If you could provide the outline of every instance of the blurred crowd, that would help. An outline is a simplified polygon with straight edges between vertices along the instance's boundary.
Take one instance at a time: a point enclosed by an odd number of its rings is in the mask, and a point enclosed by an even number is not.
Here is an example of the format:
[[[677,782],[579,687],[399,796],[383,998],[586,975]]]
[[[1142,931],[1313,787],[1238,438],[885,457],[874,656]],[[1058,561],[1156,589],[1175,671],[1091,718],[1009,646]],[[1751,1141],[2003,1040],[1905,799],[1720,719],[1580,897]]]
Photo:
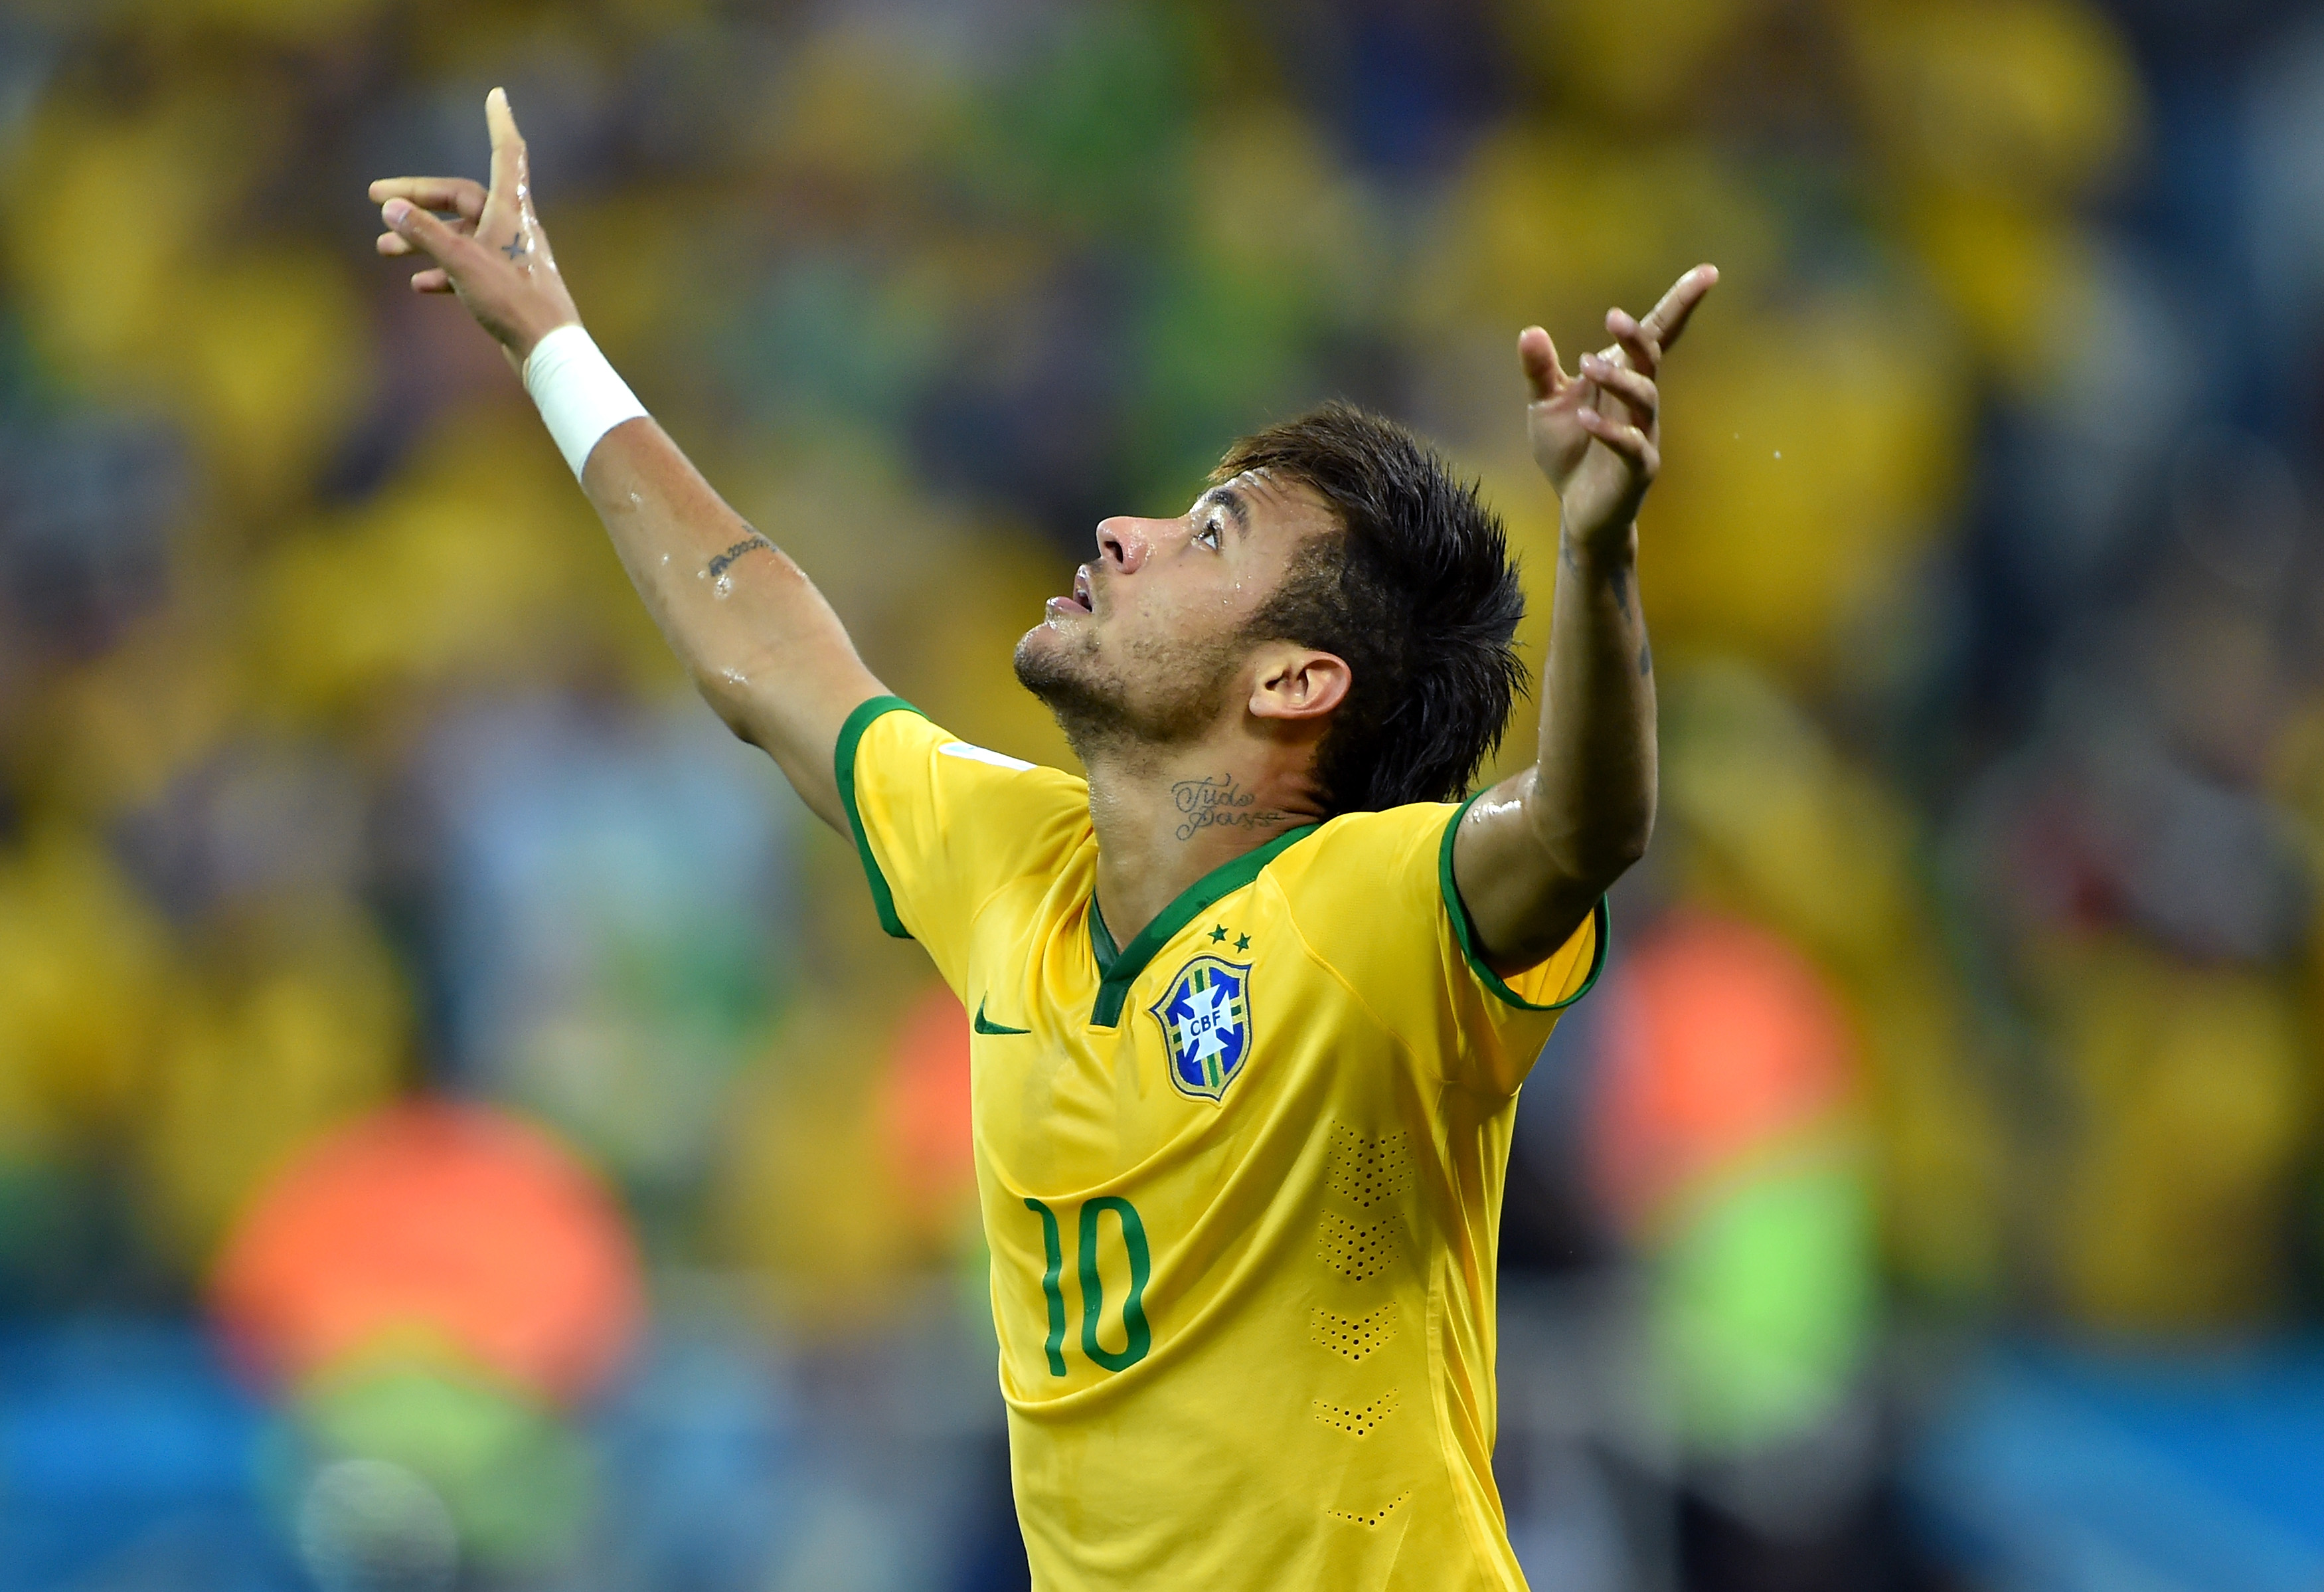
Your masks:
[[[2324,558],[2315,527],[2324,366],[2324,16],[2268,0],[10,0],[0,19],[0,1587],[1006,1587],[1011,1547],[965,1141],[966,1022],[914,948],[881,936],[853,857],[687,691],[502,357],[460,310],[373,253],[374,176],[484,172],[484,92],[505,84],[530,141],[540,211],[596,341],[727,497],[816,578],[889,686],[971,740],[1071,766],[1007,658],[1109,513],[1175,513],[1237,432],[1342,394],[1408,421],[1481,480],[1524,558],[1537,664],[1555,567],[1555,504],[1525,455],[1515,332],[1538,320],[1572,359],[1700,259],[1725,275],[1667,370],[1666,472],[1642,521],[1642,573],[1663,688],[1663,810],[1654,853],[1616,894],[1613,970],[1559,1032],[1524,1100],[1506,1220],[1511,1341],[1618,1375],[1621,1409],[1570,1421],[1542,1364],[1513,1365],[1503,1483],[1536,1583],[1594,1589],[1978,1584],[1969,1504],[1911,1495],[1914,1434],[1994,1341],[2180,1348],[2283,1336],[2324,1304],[2317,869],[2324,857]],[[200,1484],[131,1480],[86,1439],[150,1384]],[[184,1523],[246,1492],[246,1528]]]

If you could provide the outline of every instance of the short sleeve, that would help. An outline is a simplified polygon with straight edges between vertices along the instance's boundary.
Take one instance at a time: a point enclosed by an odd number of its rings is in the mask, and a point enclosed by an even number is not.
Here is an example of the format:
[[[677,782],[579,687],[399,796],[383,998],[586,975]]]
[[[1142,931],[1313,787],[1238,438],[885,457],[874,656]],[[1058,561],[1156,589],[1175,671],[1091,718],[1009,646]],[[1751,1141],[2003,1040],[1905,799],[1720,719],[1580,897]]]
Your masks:
[[[837,787],[879,920],[889,935],[918,939],[956,991],[965,973],[971,930],[982,905],[998,890],[1029,875],[1056,873],[1089,831],[1086,787],[1078,778],[970,745],[940,729],[901,699],[882,696],[860,705],[844,725],[835,753]]]
[[[1504,976],[1488,966],[1454,879],[1452,842],[1464,805],[1416,804],[1377,813],[1347,815],[1330,825],[1305,848],[1303,869],[1286,882],[1294,915],[1311,950],[1332,965],[1360,1000],[1413,1051],[1416,1060],[1443,1081],[1495,1095],[1511,1094],[1521,1085],[1563,1011],[1590,991],[1604,964],[1609,925],[1603,899],[1560,948],[1532,966]]]

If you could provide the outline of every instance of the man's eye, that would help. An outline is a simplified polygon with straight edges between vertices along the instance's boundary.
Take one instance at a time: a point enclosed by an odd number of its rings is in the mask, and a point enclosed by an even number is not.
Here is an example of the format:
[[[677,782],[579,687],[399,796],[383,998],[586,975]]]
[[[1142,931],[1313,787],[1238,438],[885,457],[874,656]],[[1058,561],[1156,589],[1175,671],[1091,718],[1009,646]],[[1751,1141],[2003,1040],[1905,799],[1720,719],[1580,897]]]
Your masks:
[[[1217,522],[1213,521],[1207,524],[1198,534],[1195,541],[1207,544],[1215,551],[1221,547],[1220,529]]]

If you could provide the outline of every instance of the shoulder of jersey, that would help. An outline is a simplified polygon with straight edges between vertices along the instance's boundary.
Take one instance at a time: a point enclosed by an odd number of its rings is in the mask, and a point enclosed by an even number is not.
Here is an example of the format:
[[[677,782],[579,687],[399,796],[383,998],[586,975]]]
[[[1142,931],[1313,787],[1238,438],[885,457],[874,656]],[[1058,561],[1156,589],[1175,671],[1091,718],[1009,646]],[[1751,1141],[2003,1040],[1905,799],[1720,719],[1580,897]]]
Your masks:
[[[1403,848],[1421,844],[1435,845],[1452,809],[1447,804],[1415,803],[1385,810],[1343,813],[1325,821],[1316,832],[1275,858],[1268,870],[1288,880],[1315,869],[1378,865]]]
[[[960,762],[985,766],[1009,775],[1025,776],[1025,782],[1082,791],[1086,789],[1085,779],[1049,765],[1035,764],[954,737],[940,740],[935,748],[939,755]]]
[[[1310,949],[1335,962],[1355,944],[1379,940],[1387,926],[1379,914],[1416,899],[1419,888],[1434,893],[1434,847],[1449,808],[1408,806],[1378,811],[1353,812],[1337,816],[1270,860],[1261,877],[1273,890]]]

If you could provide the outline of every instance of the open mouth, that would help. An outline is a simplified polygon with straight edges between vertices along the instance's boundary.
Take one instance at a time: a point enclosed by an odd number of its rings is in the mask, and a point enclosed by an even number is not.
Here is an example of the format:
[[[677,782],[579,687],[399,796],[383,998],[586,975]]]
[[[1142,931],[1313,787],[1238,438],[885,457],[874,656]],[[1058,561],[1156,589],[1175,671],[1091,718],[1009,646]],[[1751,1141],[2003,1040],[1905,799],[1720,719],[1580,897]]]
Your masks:
[[[1093,614],[1094,606],[1093,590],[1087,565],[1076,569],[1071,594],[1051,598],[1049,606],[1053,610],[1086,615]]]

